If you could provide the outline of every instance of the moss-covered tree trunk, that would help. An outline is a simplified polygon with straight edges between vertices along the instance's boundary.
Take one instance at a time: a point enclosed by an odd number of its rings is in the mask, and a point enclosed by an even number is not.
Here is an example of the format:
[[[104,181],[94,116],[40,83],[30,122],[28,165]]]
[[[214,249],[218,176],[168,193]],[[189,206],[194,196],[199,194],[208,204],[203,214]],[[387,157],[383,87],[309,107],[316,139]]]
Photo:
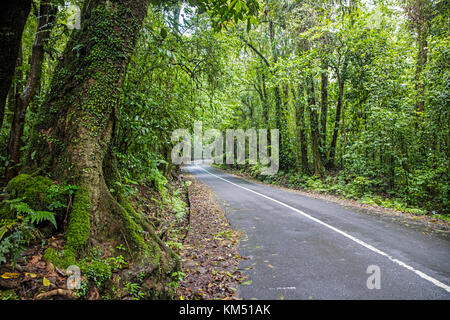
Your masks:
[[[66,233],[66,246],[64,254],[70,261],[83,255],[89,247],[124,243],[129,250],[134,262],[140,266],[144,266],[150,278],[156,275],[160,279],[176,267],[175,258],[169,249],[159,240],[143,217],[133,210],[129,202],[118,194],[111,194],[110,189],[117,176],[113,155],[110,150],[110,145],[120,91],[129,59],[133,51],[142,22],[147,13],[149,0],[86,0],[81,15],[81,30],[74,30],[65,50],[62,61],[56,69],[52,82],[51,91],[41,107],[32,133],[31,150],[28,161],[28,169],[33,172],[49,176],[54,180],[78,186],[73,201]]]

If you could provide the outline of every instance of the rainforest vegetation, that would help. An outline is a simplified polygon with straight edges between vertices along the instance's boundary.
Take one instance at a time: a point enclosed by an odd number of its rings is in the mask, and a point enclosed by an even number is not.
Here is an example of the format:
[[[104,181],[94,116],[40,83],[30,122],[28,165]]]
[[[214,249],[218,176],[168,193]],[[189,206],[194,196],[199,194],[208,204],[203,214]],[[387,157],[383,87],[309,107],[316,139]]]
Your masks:
[[[166,236],[175,233],[175,225],[167,224],[163,231],[154,212],[165,212],[181,218],[189,211],[182,195],[187,183],[180,181],[179,167],[171,162],[172,132],[179,128],[193,129],[194,121],[202,121],[204,129],[280,129],[280,169],[274,176],[261,175],[261,164],[220,165],[225,169],[239,170],[265,182],[331,194],[411,213],[432,215],[437,218],[448,219],[450,212],[449,2],[443,0],[170,0],[15,0],[1,4],[0,123],[0,264],[14,266],[28,246],[62,234],[62,245],[45,248],[44,258],[60,269],[77,264],[89,282],[96,284],[104,298],[117,298],[119,285],[135,298],[171,298],[181,276],[175,242]],[[135,201],[141,188],[148,188],[147,212]],[[131,270],[113,281],[112,270]]]

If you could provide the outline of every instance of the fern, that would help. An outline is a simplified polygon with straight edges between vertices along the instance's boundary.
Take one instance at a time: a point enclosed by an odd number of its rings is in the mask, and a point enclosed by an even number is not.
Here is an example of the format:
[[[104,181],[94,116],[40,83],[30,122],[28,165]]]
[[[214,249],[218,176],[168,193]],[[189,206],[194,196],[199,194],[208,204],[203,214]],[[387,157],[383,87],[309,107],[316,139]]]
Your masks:
[[[19,199],[8,200],[11,209],[15,210],[18,216],[24,213],[28,215],[22,219],[26,220],[30,219],[32,224],[39,223],[45,221],[51,222],[57,229],[57,225],[54,213],[49,211],[36,211],[31,208],[26,202],[22,202],[23,198],[17,198]]]
[[[7,262],[9,257],[14,265],[24,250],[29,241],[35,239],[40,235],[36,225],[42,222],[50,222],[57,230],[57,223],[55,217],[55,213],[50,211],[40,211],[32,209],[25,201],[23,197],[4,201],[16,215],[15,219],[2,219],[0,222],[0,264]],[[56,188],[52,188],[49,197],[52,201],[48,207],[51,210],[67,206],[58,201],[58,197],[60,190]],[[77,186],[66,186],[62,192],[72,195]]]
[[[34,226],[25,220],[15,226],[13,232],[4,238],[0,242],[0,264],[6,263],[9,257],[14,266],[21,254],[24,250],[27,243],[36,237],[37,231]]]
[[[5,226],[1,226],[0,229],[0,240],[1,240],[8,230],[9,229]]]
[[[31,223],[39,223],[43,221],[48,221],[52,223],[55,227],[57,230],[57,225],[55,217],[53,212],[45,211],[34,211],[32,210],[31,214],[30,212]]]
[[[28,204],[24,202],[22,202],[23,198],[16,198],[18,199],[8,200],[6,201],[9,202],[10,207],[15,210],[18,215],[24,213],[30,214],[35,211],[31,208],[30,208]]]

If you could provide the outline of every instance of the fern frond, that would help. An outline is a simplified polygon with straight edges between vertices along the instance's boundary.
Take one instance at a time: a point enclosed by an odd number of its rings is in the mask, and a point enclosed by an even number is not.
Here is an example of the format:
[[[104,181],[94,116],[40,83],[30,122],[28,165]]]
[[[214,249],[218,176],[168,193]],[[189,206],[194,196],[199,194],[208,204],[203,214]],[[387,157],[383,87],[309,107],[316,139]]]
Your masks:
[[[11,202],[10,205],[11,208],[15,210],[17,214],[27,213],[30,214],[35,211],[34,210],[30,208],[28,204],[24,202]]]
[[[51,222],[57,229],[57,225],[55,217],[53,212],[45,211],[33,211],[30,215],[32,224],[33,223],[39,223],[43,221],[47,221]]]

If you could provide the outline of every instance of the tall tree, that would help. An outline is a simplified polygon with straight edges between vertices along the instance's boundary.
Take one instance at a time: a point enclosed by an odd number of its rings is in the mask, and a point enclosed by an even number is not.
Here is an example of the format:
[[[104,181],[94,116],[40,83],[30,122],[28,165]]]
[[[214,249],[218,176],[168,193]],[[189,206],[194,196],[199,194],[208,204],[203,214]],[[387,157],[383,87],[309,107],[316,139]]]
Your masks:
[[[296,121],[299,138],[300,145],[300,149],[301,169],[304,173],[309,173],[308,155],[307,152],[308,148],[307,147],[307,138],[305,120],[305,105],[303,99],[304,89],[301,83],[298,88],[298,95],[295,90],[296,89],[291,89],[294,97],[296,108]]]
[[[31,8],[31,0],[19,0],[15,1],[3,1],[0,7],[0,38],[2,44],[0,50],[0,129],[3,123],[5,103],[12,81],[21,43],[24,27]]]
[[[328,104],[328,65],[327,61],[322,61],[321,82],[321,97],[320,108],[321,112],[320,113],[320,125],[319,129],[320,141],[320,149],[322,161],[323,163],[327,163],[326,143],[327,129]]]
[[[409,18],[411,28],[415,31],[416,35],[417,51],[415,78],[416,100],[416,110],[423,113],[425,106],[425,86],[423,76],[423,72],[426,66],[427,60],[427,52],[428,44],[427,39],[430,21],[432,17],[432,2],[429,0],[403,0],[404,2],[405,9]]]
[[[320,152],[320,146],[319,125],[318,106],[316,102],[316,97],[314,79],[312,73],[308,78],[307,97],[310,116],[311,139],[312,145],[313,162],[314,170],[314,174],[319,175],[323,175],[324,171],[322,160]]]
[[[73,31],[65,49],[63,57],[56,69],[51,84],[51,90],[39,110],[32,134],[28,170],[36,169],[57,181],[77,185],[66,233],[66,246],[64,252],[66,258],[73,259],[89,245],[106,242],[115,234],[115,241],[121,239],[132,247],[135,261],[146,265],[147,277],[165,277],[166,272],[175,268],[173,255],[155,234],[148,221],[134,211],[129,202],[119,193],[112,194],[110,189],[118,177],[115,159],[110,147],[117,110],[117,104],[128,63],[135,46],[136,40],[150,0],[86,0],[81,15],[81,29]]]
[[[19,168],[18,166],[21,152],[23,131],[24,132],[26,111],[34,96],[40,81],[41,67],[44,57],[44,46],[48,39],[54,23],[57,9],[56,5],[52,5],[50,0],[41,1],[39,12],[37,12],[38,20],[36,34],[32,49],[32,54],[30,60],[30,69],[28,74],[26,84],[21,94],[14,99],[14,114],[11,127],[7,153],[9,160],[5,175],[6,179],[9,180],[18,174]]]
[[[345,83],[347,75],[348,60],[346,56],[344,56],[344,60],[343,65],[341,71],[338,66],[335,67],[336,75],[337,79],[338,93],[334,125],[332,139],[330,144],[328,162],[328,167],[332,170],[335,166],[335,162],[336,148],[340,126],[342,112]]]

